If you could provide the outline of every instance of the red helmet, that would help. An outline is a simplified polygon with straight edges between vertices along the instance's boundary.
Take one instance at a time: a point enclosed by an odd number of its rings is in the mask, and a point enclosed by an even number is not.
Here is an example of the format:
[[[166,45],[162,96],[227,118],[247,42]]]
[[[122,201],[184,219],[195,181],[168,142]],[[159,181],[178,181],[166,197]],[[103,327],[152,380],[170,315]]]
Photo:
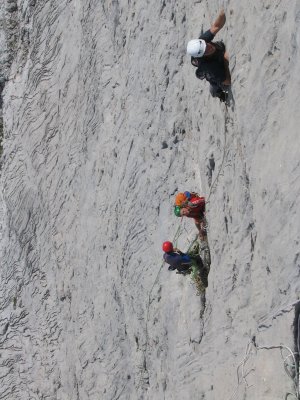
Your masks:
[[[172,252],[173,250],[173,246],[172,242],[168,241],[167,241],[163,243],[162,247],[163,251],[169,253],[167,252]]]

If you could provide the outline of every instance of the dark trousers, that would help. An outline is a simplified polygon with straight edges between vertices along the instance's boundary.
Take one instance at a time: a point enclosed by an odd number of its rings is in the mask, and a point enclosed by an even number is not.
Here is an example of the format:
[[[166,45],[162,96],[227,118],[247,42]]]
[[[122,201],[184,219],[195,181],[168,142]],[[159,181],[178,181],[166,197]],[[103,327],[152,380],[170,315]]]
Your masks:
[[[210,83],[210,93],[212,96],[213,97],[220,97],[221,93],[225,90],[224,89],[223,85],[215,84]]]

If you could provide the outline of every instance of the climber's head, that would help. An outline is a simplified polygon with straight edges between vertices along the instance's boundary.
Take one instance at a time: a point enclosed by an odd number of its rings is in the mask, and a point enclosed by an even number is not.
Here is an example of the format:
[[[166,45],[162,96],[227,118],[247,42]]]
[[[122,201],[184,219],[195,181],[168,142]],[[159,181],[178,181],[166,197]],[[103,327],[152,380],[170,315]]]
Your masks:
[[[175,206],[179,206],[179,207],[183,206],[188,199],[187,198],[185,194],[181,192],[177,194],[175,198]]]
[[[172,242],[168,241],[164,242],[162,246],[162,250],[167,253],[168,253],[173,251],[173,246]]]
[[[206,48],[207,45],[205,41],[201,39],[192,39],[194,40],[190,40],[187,45],[187,53],[191,56],[196,58],[200,58],[204,55]]]
[[[204,58],[212,56],[216,51],[216,48],[213,43],[206,43],[204,40],[200,39],[194,39],[189,42],[187,47],[187,51],[190,56],[191,54],[191,62],[193,66],[198,67],[201,63],[201,58]],[[204,41],[204,46],[203,44]]]

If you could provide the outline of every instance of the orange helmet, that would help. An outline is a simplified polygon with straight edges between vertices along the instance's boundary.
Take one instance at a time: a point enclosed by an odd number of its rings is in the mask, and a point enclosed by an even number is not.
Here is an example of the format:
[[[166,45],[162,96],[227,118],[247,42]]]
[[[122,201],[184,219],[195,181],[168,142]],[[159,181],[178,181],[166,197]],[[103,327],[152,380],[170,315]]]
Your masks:
[[[175,200],[175,205],[177,206],[181,206],[188,200],[185,194],[180,192],[180,193],[177,194]]]

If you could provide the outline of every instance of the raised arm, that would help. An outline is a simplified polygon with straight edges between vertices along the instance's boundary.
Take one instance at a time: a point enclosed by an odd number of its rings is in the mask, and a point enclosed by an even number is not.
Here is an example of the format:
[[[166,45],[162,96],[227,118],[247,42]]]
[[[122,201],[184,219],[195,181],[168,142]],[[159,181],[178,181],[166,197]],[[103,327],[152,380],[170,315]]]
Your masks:
[[[214,35],[215,35],[222,29],[225,24],[226,20],[226,18],[225,14],[224,9],[221,9],[221,10],[218,16],[212,25],[210,29],[211,33]]]

